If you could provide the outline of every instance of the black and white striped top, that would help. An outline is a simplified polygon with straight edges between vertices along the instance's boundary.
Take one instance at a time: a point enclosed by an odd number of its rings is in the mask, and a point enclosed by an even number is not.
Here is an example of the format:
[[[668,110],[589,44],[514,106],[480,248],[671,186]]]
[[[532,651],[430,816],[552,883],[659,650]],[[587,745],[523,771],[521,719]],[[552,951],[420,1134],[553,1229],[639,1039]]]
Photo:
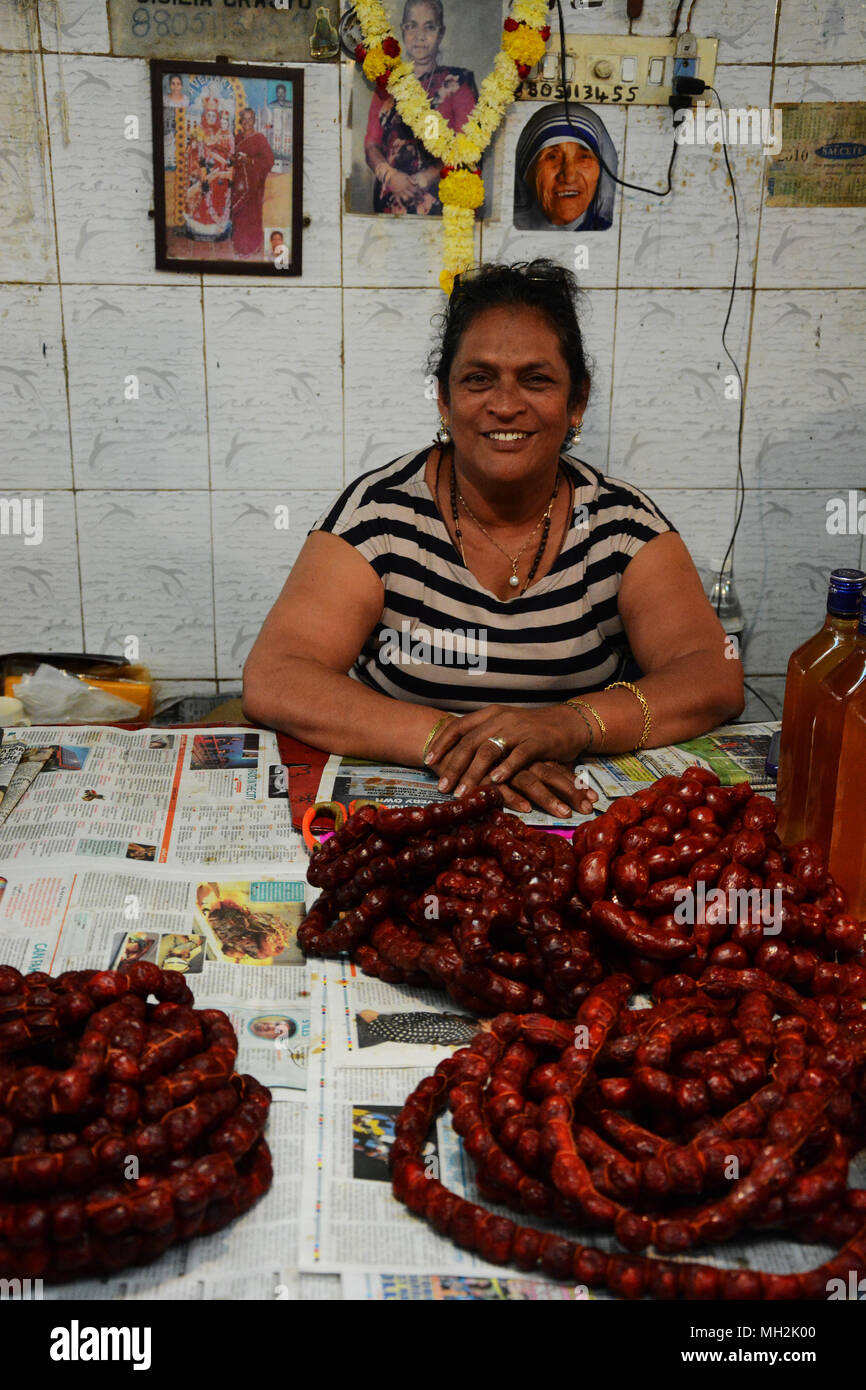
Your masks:
[[[514,599],[499,600],[463,565],[425,480],[428,446],[369,472],[351,483],[311,530],[326,530],[350,542],[378,574],[385,588],[384,612],[348,674],[383,694],[462,713],[493,703],[533,706],[560,702],[582,691],[595,690],[616,679],[636,679],[641,673],[630,651],[618,610],[617,593],[627,563],[649,539],[676,529],[643,492],[563,454],[562,462],[574,485],[574,512],[560,554],[547,574]]]

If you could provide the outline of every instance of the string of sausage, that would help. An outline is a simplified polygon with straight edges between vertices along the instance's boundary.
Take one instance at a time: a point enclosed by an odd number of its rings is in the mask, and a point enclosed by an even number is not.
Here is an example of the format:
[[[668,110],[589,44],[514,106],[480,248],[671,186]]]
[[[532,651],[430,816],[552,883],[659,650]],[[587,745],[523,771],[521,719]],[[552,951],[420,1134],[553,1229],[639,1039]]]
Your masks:
[[[830,1020],[821,1008],[799,1012],[797,998],[780,1000],[770,976],[745,981],[741,972],[710,968],[689,994],[650,1009],[627,1009],[631,981],[614,975],[590,992],[573,1024],[538,1015],[502,1015],[467,1047],[446,1059],[412,1093],[398,1119],[391,1158],[395,1196],[442,1233],[487,1261],[610,1290],[621,1298],[826,1299],[830,1279],[866,1275],[866,1191],[846,1190],[848,1162],[866,1138],[866,1038],[862,1029]],[[447,1106],[477,1169],[478,1188],[485,1197],[525,1213],[614,1234],[628,1254],[609,1254],[515,1222],[458,1197],[434,1178],[422,1155],[432,1123]],[[639,1255],[652,1245],[661,1257],[734,1236],[745,1228],[782,1230],[801,1240],[837,1243],[842,1247],[832,1259],[806,1274],[782,1275]]]
[[[392,1152],[395,1194],[442,1231],[494,1263],[512,1262],[633,1297],[824,1297],[828,1279],[864,1266],[866,1195],[846,1188],[848,1161],[866,1141],[863,1096],[864,926],[846,913],[846,897],[827,872],[819,845],[807,842],[786,849],[775,833],[775,807],[745,784],[722,788],[713,772],[691,767],[682,778],[666,777],[576,830],[572,844],[533,831],[505,812],[496,789],[482,789],[459,801],[397,810],[363,809],[312,858],[309,880],[325,890],[298,934],[309,954],[350,955],[366,972],[387,980],[438,984],[466,1008],[501,1016],[465,1050],[446,1060],[406,1103]],[[522,1227],[446,1192],[421,1160],[423,1138],[446,1103],[469,1152],[479,1162],[478,1188],[495,1202],[613,1233],[629,1254],[610,1255]],[[808,1276],[774,1276],[639,1256],[650,1245],[663,1256],[764,1226],[842,1245],[839,1256]],[[628,1010],[624,1003],[635,986],[650,987],[658,1003],[650,1010]],[[675,909],[690,899],[691,918]],[[579,1049],[574,1028],[587,1030]]]
[[[233,1072],[238,1043],[228,1018],[218,1010],[193,1010],[193,996],[182,976],[139,961],[122,972],[68,972],[55,979],[40,972],[24,977],[11,967],[0,967],[0,1277],[31,1277],[56,1280],[110,1272],[152,1260],[177,1241],[217,1231],[248,1209],[271,1186],[271,1156],[263,1136],[271,1094],[251,1077]]]
[[[774,830],[776,807],[745,784],[722,788],[713,772],[691,767],[682,778],[665,777],[634,797],[619,798],[605,814],[578,828],[572,842],[534,830],[503,810],[500,791],[482,787],[461,800],[403,809],[362,808],[311,858],[308,880],[324,890],[299,928],[298,941],[308,955],[349,955],[369,974],[397,983],[432,983],[478,1014],[541,1012],[571,1018],[592,987],[613,971],[626,972],[638,985],[662,987],[672,969],[695,978],[710,964],[735,969],[757,968],[804,993],[856,999],[866,993],[864,927],[846,912],[846,897],[827,872],[820,847],[809,841],[785,850]]]

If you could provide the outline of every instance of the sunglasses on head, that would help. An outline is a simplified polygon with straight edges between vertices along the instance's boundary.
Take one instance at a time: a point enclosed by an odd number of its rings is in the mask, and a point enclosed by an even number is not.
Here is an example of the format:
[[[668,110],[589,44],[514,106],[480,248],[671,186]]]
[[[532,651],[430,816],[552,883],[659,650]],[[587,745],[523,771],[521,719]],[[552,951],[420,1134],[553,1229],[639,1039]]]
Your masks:
[[[535,262],[527,263],[518,263],[508,267],[512,272],[516,272],[526,280],[544,282],[551,284],[565,284],[571,274],[564,266],[554,263],[547,264]],[[468,285],[489,273],[479,266],[473,266],[455,276],[454,293],[458,293],[461,288]]]

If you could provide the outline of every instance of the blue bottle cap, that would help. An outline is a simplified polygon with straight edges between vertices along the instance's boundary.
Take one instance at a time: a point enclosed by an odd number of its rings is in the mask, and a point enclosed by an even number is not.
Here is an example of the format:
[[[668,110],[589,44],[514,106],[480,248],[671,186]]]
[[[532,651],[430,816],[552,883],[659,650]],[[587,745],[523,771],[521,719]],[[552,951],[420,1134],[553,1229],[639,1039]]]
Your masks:
[[[827,610],[831,615],[846,618],[856,618],[861,609],[861,602],[866,584],[866,573],[858,569],[839,568],[831,572],[827,604]]]

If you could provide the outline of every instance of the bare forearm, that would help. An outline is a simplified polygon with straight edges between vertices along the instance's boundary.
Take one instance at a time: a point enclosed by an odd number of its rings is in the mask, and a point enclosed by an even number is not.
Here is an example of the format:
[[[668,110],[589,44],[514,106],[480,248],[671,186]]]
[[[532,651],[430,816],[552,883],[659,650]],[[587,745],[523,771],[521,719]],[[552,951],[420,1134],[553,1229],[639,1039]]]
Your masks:
[[[382,147],[374,143],[370,143],[365,146],[365,155],[368,166],[375,175],[380,176],[378,172],[382,164],[390,168]]]
[[[428,734],[445,712],[387,697],[340,673],[311,660],[286,659],[271,671],[245,673],[243,705],[246,715],[260,723],[289,734],[310,745],[330,752],[417,767],[422,766],[422,753]]]
[[[696,737],[742,713],[742,668],[738,662],[721,660],[716,652],[698,652],[677,658],[661,669],[635,682],[649,704],[652,720],[647,746],[658,747]],[[644,729],[643,708],[633,692],[619,687],[578,696],[597,710],[605,724],[606,734],[601,744],[603,751],[614,753],[630,751],[640,740]],[[587,729],[579,713],[569,708],[563,717],[572,717],[576,725],[575,738],[583,739]],[[594,731],[593,752],[599,751],[600,732],[592,714],[583,710]]]

